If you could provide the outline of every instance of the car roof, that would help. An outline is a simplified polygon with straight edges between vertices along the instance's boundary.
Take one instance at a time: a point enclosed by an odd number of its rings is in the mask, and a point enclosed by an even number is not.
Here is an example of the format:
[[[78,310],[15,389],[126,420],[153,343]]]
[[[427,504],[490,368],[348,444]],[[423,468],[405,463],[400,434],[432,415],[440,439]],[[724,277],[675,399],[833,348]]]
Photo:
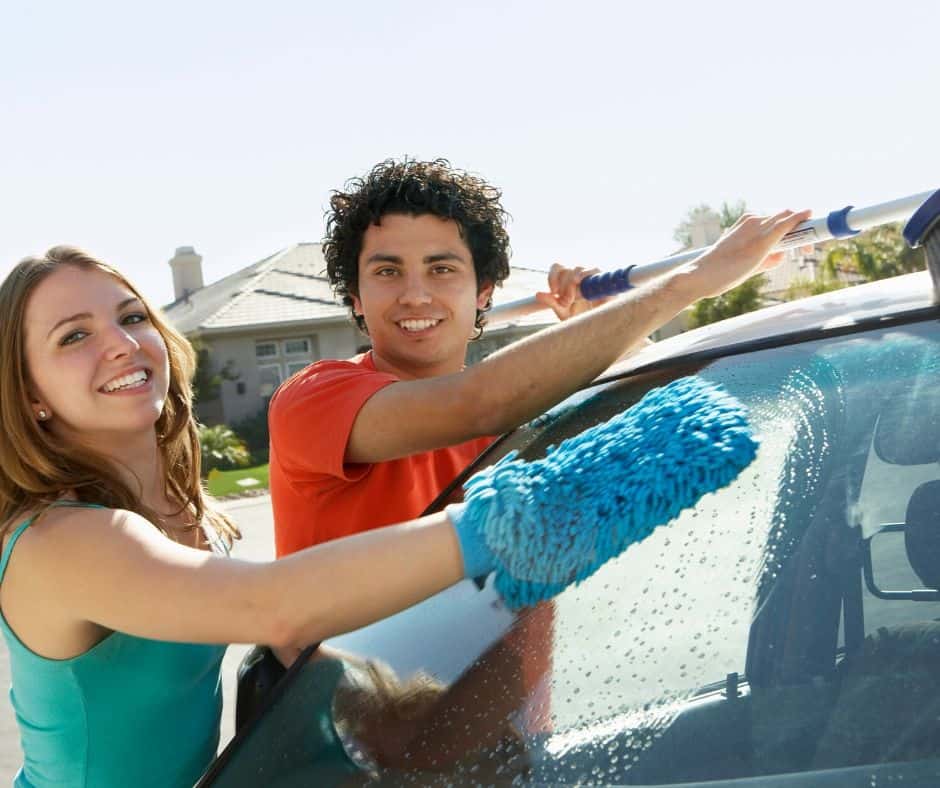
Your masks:
[[[609,369],[604,377],[617,376],[645,367],[692,354],[712,352],[758,340],[764,341],[797,333],[849,328],[859,324],[935,307],[932,282],[928,272],[924,271],[842,289],[765,308],[689,331],[652,344]]]

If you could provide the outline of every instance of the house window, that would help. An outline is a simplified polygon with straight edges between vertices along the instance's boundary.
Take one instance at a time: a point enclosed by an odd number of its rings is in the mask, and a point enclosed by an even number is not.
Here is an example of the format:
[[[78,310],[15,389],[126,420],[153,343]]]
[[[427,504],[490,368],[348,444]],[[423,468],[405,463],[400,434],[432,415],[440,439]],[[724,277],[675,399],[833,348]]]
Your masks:
[[[285,355],[309,355],[310,351],[310,342],[308,338],[293,338],[284,340],[284,351]]]
[[[282,381],[280,365],[263,365],[258,367],[259,379],[259,393],[262,398],[270,398]]]
[[[288,377],[305,368],[311,362],[307,361],[299,361],[295,362],[289,362],[286,364],[287,372]]]
[[[256,342],[256,358],[267,358],[274,357],[278,355],[277,343],[273,341],[268,342]]]

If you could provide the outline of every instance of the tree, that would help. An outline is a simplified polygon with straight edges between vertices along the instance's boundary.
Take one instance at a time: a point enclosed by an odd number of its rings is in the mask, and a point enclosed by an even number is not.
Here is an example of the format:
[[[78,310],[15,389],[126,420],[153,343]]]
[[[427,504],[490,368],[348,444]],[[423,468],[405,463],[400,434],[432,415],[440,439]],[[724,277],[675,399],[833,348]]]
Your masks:
[[[673,235],[674,240],[681,245],[684,250],[692,247],[692,227],[696,224],[715,213],[708,204],[702,203],[697,206],[690,208],[686,215],[675,229]]]
[[[924,269],[927,265],[923,249],[911,249],[903,238],[900,223],[894,223],[875,228],[862,235],[839,241],[833,244],[827,253],[823,263],[823,270],[826,277],[836,279],[842,274],[856,275],[866,281],[874,281]]]
[[[214,371],[209,349],[199,338],[192,338],[190,342],[196,354],[196,366],[192,381],[193,401],[194,412],[199,422],[218,422],[222,417],[220,398],[222,381],[236,381],[240,376],[232,360],[228,360],[219,371]]]
[[[766,277],[759,275],[748,279],[736,287],[717,297],[702,299],[692,307],[689,317],[691,327],[696,327],[719,321],[731,317],[759,309],[763,304],[761,291],[766,282]]]
[[[783,296],[783,300],[790,301],[837,290],[848,286],[847,282],[825,276],[815,280],[806,279],[802,278],[793,280],[788,287]]]
[[[212,469],[226,470],[238,467],[246,467],[250,461],[250,454],[243,441],[228,427],[224,425],[218,425],[213,427],[199,426],[199,432],[202,460],[202,474],[207,475]]]
[[[723,202],[719,212],[720,226],[724,229],[730,228],[747,210],[746,204],[744,200],[739,200],[734,203]]]
[[[210,401],[218,398],[221,384],[223,378],[221,374],[212,372],[208,348],[198,339],[194,338],[191,343],[197,359],[196,367],[192,383],[193,397],[196,402]]]
[[[270,400],[265,399],[261,408],[254,415],[233,424],[234,431],[243,438],[251,456],[251,464],[262,464],[268,462],[269,456],[269,449],[268,408]]]
[[[692,308],[689,316],[691,328],[701,326],[758,309],[764,304],[761,291],[767,280],[765,276],[755,276],[718,297],[699,300]],[[697,222],[717,213],[704,203],[691,209],[677,227],[674,233],[674,238],[686,247],[691,246],[692,228]],[[744,200],[739,200],[733,203],[723,202],[717,214],[721,228],[726,229],[733,225],[747,209]]]
[[[196,353],[196,365],[192,381],[193,403],[193,412],[199,423],[218,423],[222,418],[221,404],[219,400],[221,392],[222,375],[213,371],[208,349],[198,339],[192,341],[193,348]]]
[[[674,231],[673,238],[686,249],[692,247],[692,228],[699,222],[713,216],[718,218],[719,224],[722,229],[726,229],[732,226],[742,214],[746,212],[746,204],[742,199],[733,203],[723,202],[720,208],[716,213],[707,203],[702,203],[690,209]]]

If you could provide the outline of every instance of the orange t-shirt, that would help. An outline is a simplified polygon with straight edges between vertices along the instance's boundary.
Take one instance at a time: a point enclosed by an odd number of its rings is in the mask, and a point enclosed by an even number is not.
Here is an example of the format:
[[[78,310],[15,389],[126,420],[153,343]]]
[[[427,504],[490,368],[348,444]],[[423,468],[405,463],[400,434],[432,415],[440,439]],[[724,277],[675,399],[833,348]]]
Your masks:
[[[494,441],[487,437],[448,447],[374,464],[346,464],[344,460],[347,444],[356,416],[366,401],[381,388],[399,380],[393,375],[376,370],[370,352],[349,360],[324,360],[311,365],[285,382],[272,398],[268,415],[271,440],[269,479],[274,514],[276,553],[280,557],[313,545],[417,517],[464,468]]]
[[[496,439],[487,436],[461,444],[374,464],[344,464],[347,441],[359,410],[375,392],[400,379],[376,370],[370,352],[346,361],[325,359],[306,368],[285,382],[270,401],[269,416],[271,443],[269,479],[274,514],[276,551],[278,558],[313,545],[417,517],[458,474]],[[508,636],[505,642],[522,660],[519,678],[525,691],[531,695],[523,726],[530,731],[550,731],[549,677],[554,613],[552,603],[538,605]]]

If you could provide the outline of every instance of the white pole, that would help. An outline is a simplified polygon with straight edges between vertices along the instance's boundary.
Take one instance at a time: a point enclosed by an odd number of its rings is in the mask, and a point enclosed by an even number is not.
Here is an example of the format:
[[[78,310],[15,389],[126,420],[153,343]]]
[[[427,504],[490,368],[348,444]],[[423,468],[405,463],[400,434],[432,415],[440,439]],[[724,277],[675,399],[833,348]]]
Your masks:
[[[868,207],[845,209],[831,213],[826,217],[806,220],[785,236],[774,251],[781,251],[802,245],[818,243],[873,228],[885,224],[906,220],[933,194],[933,190]],[[703,247],[644,264],[637,265],[618,271],[631,287],[639,286],[705,253],[712,247]],[[547,308],[531,297],[527,297],[495,307],[487,314],[487,322],[491,325],[498,323],[509,323]]]

